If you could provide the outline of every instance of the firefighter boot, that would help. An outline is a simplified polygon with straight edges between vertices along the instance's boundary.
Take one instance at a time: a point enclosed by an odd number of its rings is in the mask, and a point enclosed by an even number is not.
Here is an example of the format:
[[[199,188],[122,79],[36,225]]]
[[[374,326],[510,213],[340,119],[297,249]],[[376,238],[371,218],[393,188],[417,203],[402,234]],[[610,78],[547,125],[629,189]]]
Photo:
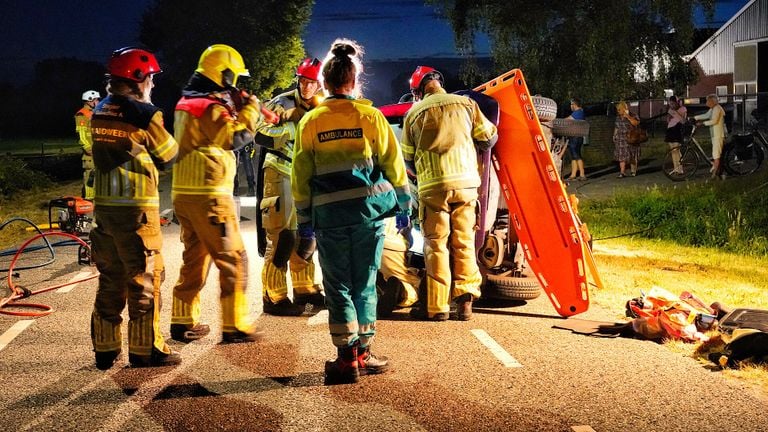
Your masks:
[[[244,343],[261,342],[264,338],[264,333],[261,329],[254,325],[252,328],[246,331],[237,330],[233,332],[222,332],[222,343]]]
[[[182,342],[187,343],[203,338],[210,333],[210,327],[206,324],[197,324],[193,326],[182,324],[171,324],[170,328],[170,332],[172,339]]]
[[[150,367],[171,366],[180,364],[182,361],[181,355],[177,352],[171,350],[170,353],[164,353],[153,347],[151,355],[147,355],[147,356],[129,353],[129,361],[132,367]]]
[[[466,293],[456,298],[457,310],[457,319],[461,321],[469,321],[472,317],[472,306],[473,298],[472,294]]]
[[[413,305],[409,314],[411,318],[418,320],[427,321],[447,321],[449,318],[449,313],[442,312],[436,313],[429,317],[427,310],[425,303],[424,305],[420,299],[418,302]]]
[[[312,310],[316,310],[318,311],[326,308],[325,303],[325,295],[321,292],[316,292],[311,294],[298,294],[294,296],[294,302],[295,304],[306,308],[306,305],[311,305]]]
[[[290,299],[286,299],[273,303],[264,296],[263,303],[263,313],[276,316],[299,316],[303,314],[305,308],[294,303]]]
[[[359,378],[358,359],[358,341],[354,345],[343,347],[338,347],[338,357],[334,360],[325,361],[325,385],[357,383]]]
[[[378,297],[377,308],[377,316],[380,318],[390,317],[399,302],[401,297],[401,293],[404,289],[402,282],[393,276],[384,281],[380,274],[377,277],[377,281],[376,285]]]
[[[119,349],[115,351],[105,351],[101,352],[97,351],[95,353],[96,368],[100,370],[107,370],[111,368],[117,360],[121,352]]]
[[[388,358],[384,356],[379,357],[370,352],[370,346],[363,347],[361,345],[358,349],[358,353],[357,358],[359,375],[379,374],[386,372],[389,368]]]

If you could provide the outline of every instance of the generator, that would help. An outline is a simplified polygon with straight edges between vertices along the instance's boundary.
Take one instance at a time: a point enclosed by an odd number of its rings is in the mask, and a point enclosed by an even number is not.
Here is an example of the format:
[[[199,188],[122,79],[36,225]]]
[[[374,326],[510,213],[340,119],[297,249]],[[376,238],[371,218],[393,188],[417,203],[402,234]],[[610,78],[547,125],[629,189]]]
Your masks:
[[[75,235],[79,237],[87,243],[89,247],[79,246],[78,255],[78,264],[90,265],[91,261],[90,242],[88,236],[93,224],[93,216],[94,204],[90,201],[79,197],[67,196],[54,199],[49,202],[49,229],[53,229],[54,223],[58,223],[58,228],[63,232]],[[54,222],[54,215],[56,218]]]

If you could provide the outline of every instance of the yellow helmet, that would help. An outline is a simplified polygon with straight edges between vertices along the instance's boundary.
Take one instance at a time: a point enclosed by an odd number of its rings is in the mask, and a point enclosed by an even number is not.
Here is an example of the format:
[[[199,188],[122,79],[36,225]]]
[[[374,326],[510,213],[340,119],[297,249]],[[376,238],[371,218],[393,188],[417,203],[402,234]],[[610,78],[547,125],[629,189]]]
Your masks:
[[[249,72],[246,68],[242,57],[238,51],[228,45],[220,44],[216,44],[208,47],[201,55],[196,71],[222,87],[231,87],[235,86],[239,76],[250,76]]]

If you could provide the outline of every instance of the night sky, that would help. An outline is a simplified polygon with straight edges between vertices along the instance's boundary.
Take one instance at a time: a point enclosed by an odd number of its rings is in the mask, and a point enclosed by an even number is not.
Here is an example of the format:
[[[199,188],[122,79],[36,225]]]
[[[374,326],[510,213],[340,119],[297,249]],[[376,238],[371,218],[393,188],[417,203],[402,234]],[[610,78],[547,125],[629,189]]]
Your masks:
[[[34,63],[45,58],[66,57],[105,62],[112,50],[124,46],[137,44],[138,26],[143,11],[152,0],[0,0],[0,27],[3,41],[0,50],[0,80],[12,81],[29,79]],[[423,5],[422,0],[391,0],[375,1],[353,0],[317,0],[311,21],[305,34],[305,47],[309,55],[323,57],[333,39],[346,36],[364,45],[367,59],[413,58],[456,55],[451,27],[436,16],[431,8]],[[714,26],[718,26],[726,21],[745,4],[748,0],[718,0]],[[487,44],[480,40],[479,47],[481,52],[487,49]],[[696,22],[703,24],[703,15],[697,14]]]

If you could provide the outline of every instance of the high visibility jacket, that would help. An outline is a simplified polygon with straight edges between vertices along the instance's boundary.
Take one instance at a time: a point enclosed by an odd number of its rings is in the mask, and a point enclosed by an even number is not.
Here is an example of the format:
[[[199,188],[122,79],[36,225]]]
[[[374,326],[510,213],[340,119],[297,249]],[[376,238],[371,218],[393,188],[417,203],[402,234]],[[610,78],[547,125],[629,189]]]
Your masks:
[[[477,152],[473,141],[490,141],[497,133],[496,128],[481,112],[476,102],[468,97],[446,93],[443,88],[434,93],[427,94],[423,100],[413,105],[404,120],[402,144],[405,159],[415,161],[419,192],[433,190],[443,191],[477,187],[481,184],[478,171]]]
[[[90,126],[90,121],[94,112],[88,105],[84,105],[75,115],[76,134],[78,133],[80,144],[82,146],[84,153],[91,155],[93,141]]]
[[[236,162],[233,150],[237,149],[234,142],[250,142],[253,138],[253,133],[260,118],[260,113],[254,105],[246,105],[236,114],[230,110],[222,99],[210,95],[205,97],[183,97],[176,106],[174,127],[176,139],[179,143],[179,158],[173,168],[172,195],[183,194],[214,196],[231,196],[233,191]]]
[[[394,133],[383,114],[367,100],[354,100],[339,98],[328,98],[305,115],[299,123],[294,152],[292,175],[292,190],[297,212],[298,223],[312,222],[314,228],[333,228],[354,225],[382,219],[393,214],[398,206],[404,210],[410,208],[410,197],[404,162]]]
[[[165,168],[173,163],[178,152],[178,144],[164,127],[162,113],[157,107],[126,96],[109,95],[96,106],[91,122],[91,128],[93,139],[93,156],[95,168],[95,206],[159,207],[158,183],[159,175],[158,168]]]
[[[265,143],[257,139],[257,142],[282,154],[285,158],[279,156],[272,153],[267,153],[263,166],[273,168],[285,176],[291,176],[291,159],[293,155],[293,150],[296,133],[296,127],[300,119],[317,104],[316,97],[307,102],[302,99],[298,88],[291,91],[283,93],[275,97],[266,106],[281,118],[280,124],[276,125],[266,124],[259,128],[259,133],[272,142]]]

